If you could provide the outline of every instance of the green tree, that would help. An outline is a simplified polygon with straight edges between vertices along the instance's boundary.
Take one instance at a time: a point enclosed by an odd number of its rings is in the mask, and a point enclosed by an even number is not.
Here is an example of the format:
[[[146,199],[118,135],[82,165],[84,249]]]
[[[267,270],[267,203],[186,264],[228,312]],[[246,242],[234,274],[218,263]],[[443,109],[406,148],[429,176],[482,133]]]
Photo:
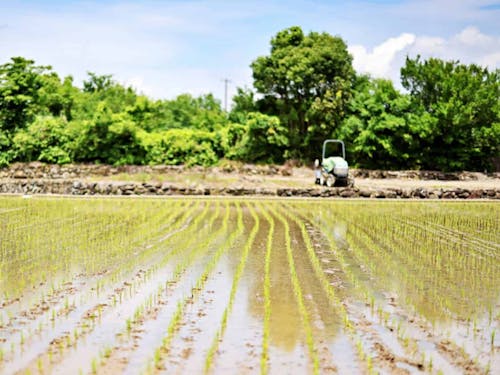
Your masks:
[[[67,75],[62,82],[57,73],[51,73],[42,76],[42,86],[39,90],[39,96],[40,108],[37,114],[59,116],[64,116],[69,122],[73,117],[72,111],[75,99],[80,93],[79,89],[73,86],[73,77]]]
[[[11,132],[18,129],[24,128],[28,122],[33,120],[39,106],[39,91],[43,84],[43,80],[42,75],[51,69],[49,66],[36,66],[33,60],[29,60],[22,57],[13,57],[10,62],[0,65],[0,130]]]
[[[424,127],[427,123],[419,116],[411,116],[411,106],[410,97],[401,93],[394,88],[391,81],[382,79],[371,79],[365,75],[357,78],[354,95],[349,105],[349,113],[336,136],[346,142],[348,158],[350,162],[359,167],[375,169],[397,169],[417,166],[419,162],[420,148],[418,135],[425,131]]]
[[[84,87],[83,91],[73,97],[72,108],[71,113],[73,118],[80,120],[87,120],[93,117],[95,112],[98,111],[98,107],[104,103],[107,108],[113,113],[125,112],[127,107],[135,105],[137,95],[133,88],[121,85],[112,79],[112,75],[98,75],[88,71],[89,78],[84,83]]]
[[[402,84],[410,92],[414,112],[430,116],[432,129],[420,135],[422,159],[422,167],[426,169],[453,170],[475,170],[492,169],[492,159],[500,154],[500,70],[492,71],[474,64],[466,65],[453,61],[445,61],[433,58],[422,62],[419,56],[414,59],[407,58],[405,66],[401,70]]]
[[[248,113],[258,111],[255,98],[255,94],[251,89],[238,87],[236,95],[234,95],[232,99],[233,105],[230,112],[229,116],[229,120],[233,122],[244,122]]]
[[[116,85],[116,84],[112,78],[112,75],[99,75],[93,72],[87,72],[88,78],[83,83],[83,91],[88,93],[101,92],[105,91]]]
[[[216,130],[226,123],[226,115],[222,109],[219,101],[211,94],[203,95],[198,97],[194,97],[189,94],[183,94],[172,100],[163,102],[162,106],[164,110],[164,122],[162,129],[177,128],[193,128],[210,131]]]
[[[354,71],[352,67],[352,58],[349,54],[345,42],[339,37],[335,37],[325,33],[311,32],[305,36],[300,27],[295,26],[279,32],[271,41],[271,51],[269,56],[258,57],[251,65],[253,71],[254,85],[258,92],[264,96],[259,102],[259,109],[269,114],[279,116],[281,123],[287,127],[290,144],[289,156],[310,157],[314,154],[324,138],[329,136],[339,125],[345,113],[346,106],[350,98]]]
[[[215,164],[219,158],[214,150],[218,146],[213,144],[218,141],[213,132],[191,128],[185,128],[183,129],[170,129],[153,133],[141,132],[139,136],[141,145],[146,151],[145,162],[148,164],[163,164],[174,165],[185,164],[188,166],[196,165],[209,166]]]
[[[50,163],[60,164],[69,163],[71,160],[69,146],[69,135],[66,121],[63,117],[43,116],[37,116],[34,122],[30,123],[27,128],[19,130],[13,138],[13,142],[12,149],[17,160],[24,161],[40,161]]]
[[[278,117],[265,115],[258,112],[249,112],[244,125],[245,130],[240,139],[234,146],[234,155],[238,159],[250,162],[265,162],[270,163],[283,161],[283,155],[285,150],[288,145],[287,129],[281,125]]]
[[[114,113],[105,102],[100,102],[96,111],[92,119],[84,120],[74,120],[69,124],[72,143],[71,147],[73,160],[77,161],[92,162],[99,162],[118,165],[125,164],[141,164],[144,162],[145,152],[139,139],[140,130],[127,113]]]

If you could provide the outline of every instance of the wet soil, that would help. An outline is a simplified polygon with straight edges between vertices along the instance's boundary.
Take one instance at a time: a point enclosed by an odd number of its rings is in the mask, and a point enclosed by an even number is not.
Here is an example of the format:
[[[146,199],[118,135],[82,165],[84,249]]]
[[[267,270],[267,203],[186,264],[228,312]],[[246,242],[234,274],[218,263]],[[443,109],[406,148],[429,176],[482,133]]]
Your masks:
[[[424,272],[417,267],[418,250],[405,250],[407,257],[394,247],[408,245],[394,241],[392,248],[372,231],[356,228],[347,211],[332,218],[333,206],[319,203],[314,206],[300,202],[208,199],[199,202],[189,216],[170,215],[171,226],[165,225],[140,247],[149,254],[127,269],[124,262],[91,274],[75,273],[71,280],[56,285],[47,294],[47,285],[41,284],[33,290],[3,301],[0,313],[3,318],[0,327],[0,373],[67,373],[68,368],[85,373],[118,374],[157,373],[259,373],[264,366],[270,373],[364,373],[415,374],[419,373],[478,374],[500,372],[500,307],[498,281],[500,246],[493,235],[482,239],[471,232],[457,237],[457,230],[447,228],[434,233],[435,227],[409,226],[447,240],[451,247],[476,254],[470,266],[482,266],[484,285],[493,290],[474,302],[475,316],[467,320],[468,309],[449,304],[460,300],[463,286],[450,284],[466,259],[445,269],[437,268],[431,276],[449,284],[451,300],[420,300],[420,287],[440,287],[440,282],[425,279],[425,285],[401,286],[403,274]],[[266,252],[271,220],[274,224],[270,259],[269,342],[268,355],[263,354],[264,325],[266,306],[264,289]],[[318,275],[310,257],[316,257],[323,276]],[[290,241],[292,257],[287,256],[287,237]],[[475,271],[465,278],[473,285]],[[307,243],[312,244],[313,254],[308,253]],[[302,232],[299,223],[305,223],[306,232]],[[293,274],[299,281],[298,291]]]

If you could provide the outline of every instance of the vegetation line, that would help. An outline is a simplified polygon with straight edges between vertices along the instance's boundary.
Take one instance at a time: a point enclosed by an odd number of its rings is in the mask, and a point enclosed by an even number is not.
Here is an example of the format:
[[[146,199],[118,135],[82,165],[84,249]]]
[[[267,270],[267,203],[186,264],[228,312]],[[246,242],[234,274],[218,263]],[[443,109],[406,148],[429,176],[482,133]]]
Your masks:
[[[213,363],[213,360],[219,344],[223,337],[227,326],[227,319],[232,310],[236,293],[238,289],[238,285],[244,270],[248,256],[260,227],[260,222],[259,218],[251,204],[247,203],[247,205],[254,220],[254,224],[246,242],[238,265],[234,276],[231,288],[229,300],[227,306],[224,310],[219,328],[206,355],[204,372],[208,373]],[[243,228],[243,223],[240,221],[238,222],[239,228]]]
[[[153,360],[155,368],[159,369],[163,369],[163,356],[168,354],[170,349],[170,345],[179,327],[180,322],[184,313],[187,303],[198,295],[208,280],[209,276],[215,268],[223,254],[231,247],[234,242],[244,231],[242,210],[239,202],[236,202],[238,228],[230,234],[222,246],[220,246],[205,267],[203,272],[197,280],[191,291],[191,295],[186,296],[183,301],[179,301],[177,309],[170,321],[167,329],[167,333],[162,342],[162,344],[155,352]],[[226,232],[228,228],[228,220],[224,219],[221,230]]]
[[[264,309],[263,332],[262,344],[261,365],[261,374],[266,375],[269,371],[269,350],[270,328],[271,304],[271,287],[270,270],[275,224],[274,220],[272,217],[263,206],[262,204],[259,204],[260,211],[269,224],[269,229],[266,244],[266,250],[264,272]]]
[[[290,230],[288,222],[279,212],[270,205],[269,209],[278,219],[284,225],[285,244],[290,275],[294,294],[299,310],[304,327],[309,354],[312,361],[313,369],[313,374],[319,374],[319,360],[316,348],[315,347],[309,314],[305,305],[303,296],[295,266],[291,241]]]

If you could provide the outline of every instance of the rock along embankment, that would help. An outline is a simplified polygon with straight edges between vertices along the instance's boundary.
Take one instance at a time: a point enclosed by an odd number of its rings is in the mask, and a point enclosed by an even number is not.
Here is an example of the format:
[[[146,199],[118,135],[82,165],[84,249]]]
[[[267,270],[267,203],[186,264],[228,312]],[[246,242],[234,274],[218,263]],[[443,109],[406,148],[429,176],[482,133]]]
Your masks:
[[[88,164],[51,165],[37,162],[31,163],[17,163],[5,168],[0,169],[0,193],[9,194],[53,194],[76,195],[205,195],[240,196],[248,195],[290,197],[328,197],[351,198],[438,199],[500,199],[500,175],[496,173],[488,175],[472,172],[448,173],[436,171],[388,171],[351,169],[352,178],[368,181],[372,179],[401,181],[406,180],[476,181],[487,179],[491,182],[484,186],[476,184],[474,188],[452,187],[401,187],[396,183],[384,187],[368,184],[360,184],[351,188],[329,188],[312,185],[313,171],[306,168],[301,170],[307,182],[301,187],[289,187],[285,181],[291,181],[290,186],[297,186],[292,183],[294,172],[301,173],[289,166],[237,164],[220,167],[207,168],[199,167],[187,168],[183,166],[116,166]],[[194,172],[201,174],[210,173],[216,176],[236,175],[240,181],[229,185],[225,184],[186,186],[178,183],[166,182],[173,176]],[[265,179],[257,178],[263,182],[253,185],[239,183],[248,176],[279,176],[281,181],[285,182],[278,186],[266,183]],[[130,176],[141,174],[153,176],[151,182],[130,181],[126,182],[114,180],[121,175]],[[153,182],[156,178],[161,182]]]
[[[90,182],[75,180],[62,180],[29,179],[21,180],[8,179],[0,182],[0,193],[9,194],[53,194],[76,195],[116,195],[120,196],[141,195],[156,195],[160,196],[179,195],[198,195],[244,196],[248,195],[290,197],[315,197],[364,198],[423,199],[500,199],[500,188],[490,189],[435,188],[395,188],[373,189],[362,189],[355,187],[324,188],[320,187],[302,188],[259,188],[237,187],[186,187],[168,183],[115,182],[111,181],[101,182]]]

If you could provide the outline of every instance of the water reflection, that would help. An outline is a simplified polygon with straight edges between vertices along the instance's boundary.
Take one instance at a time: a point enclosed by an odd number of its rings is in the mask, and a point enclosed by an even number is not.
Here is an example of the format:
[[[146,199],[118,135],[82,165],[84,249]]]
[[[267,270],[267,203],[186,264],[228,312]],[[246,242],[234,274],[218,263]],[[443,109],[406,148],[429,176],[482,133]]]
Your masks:
[[[271,286],[270,297],[271,302],[270,331],[270,344],[275,347],[288,352],[296,351],[298,346],[304,345],[305,335],[291,280],[290,270],[285,243],[285,227],[276,216],[272,215],[275,223],[275,229],[272,245],[270,273]],[[300,282],[304,302],[310,314],[310,321],[314,335],[319,340],[332,340],[341,328],[341,318],[332,306],[320,284],[310,262],[300,229],[296,223],[289,221],[289,225],[295,269]],[[261,218],[261,227],[248,263],[250,273],[251,291],[248,303],[250,314],[260,321],[264,321],[264,297],[263,293],[265,253],[265,249],[269,227],[266,219],[262,214]],[[327,271],[334,270],[339,271],[339,266],[331,256],[331,252],[325,247],[325,253],[322,257]],[[346,229],[345,225],[338,228],[338,241],[343,241],[342,234]]]
[[[371,202],[330,202],[313,207],[300,203],[294,204],[296,208],[316,226],[321,227],[324,233],[330,233],[336,255],[345,259],[344,271],[360,283],[356,287],[370,290],[373,295],[392,295],[397,297],[399,302],[410,311],[414,310],[431,322],[447,321],[451,317],[466,320],[485,315],[495,316],[500,295],[500,264],[499,259],[500,247],[492,230],[498,222],[498,211],[483,205],[470,204],[461,206],[442,204],[426,205],[422,203],[407,203],[403,204]]]

